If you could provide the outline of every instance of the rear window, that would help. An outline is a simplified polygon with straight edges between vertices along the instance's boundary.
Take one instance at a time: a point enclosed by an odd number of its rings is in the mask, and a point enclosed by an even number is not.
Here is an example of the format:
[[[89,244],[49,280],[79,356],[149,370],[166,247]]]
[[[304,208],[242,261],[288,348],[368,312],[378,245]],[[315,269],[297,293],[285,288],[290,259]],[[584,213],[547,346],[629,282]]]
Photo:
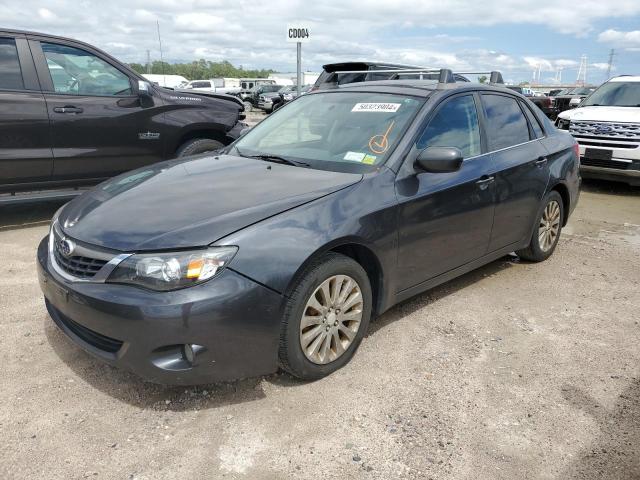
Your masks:
[[[0,38],[0,89],[8,89],[17,90],[24,89],[24,86],[21,71],[15,40],[7,38]]]
[[[488,131],[489,149],[493,151],[524,143],[530,141],[527,121],[515,98],[500,95],[486,94],[482,94],[482,101],[487,121]]]

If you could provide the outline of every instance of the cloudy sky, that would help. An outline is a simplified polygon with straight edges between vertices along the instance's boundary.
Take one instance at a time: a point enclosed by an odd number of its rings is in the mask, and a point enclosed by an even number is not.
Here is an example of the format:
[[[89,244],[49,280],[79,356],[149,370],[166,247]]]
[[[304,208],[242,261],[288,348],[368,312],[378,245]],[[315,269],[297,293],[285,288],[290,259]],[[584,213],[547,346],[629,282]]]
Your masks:
[[[551,82],[561,68],[564,82],[575,82],[581,55],[586,53],[588,60],[588,81],[596,83],[604,80],[610,49],[615,48],[614,73],[640,73],[640,0],[400,0],[264,0],[53,0],[43,1],[13,0],[0,3],[0,18],[4,27],[26,29],[73,37],[96,45],[124,61],[145,63],[148,48],[153,59],[159,59],[156,19],[160,22],[165,61],[186,61],[203,58],[214,61],[227,60],[247,68],[273,68],[282,71],[295,71],[295,45],[284,42],[286,22],[303,21],[311,26],[312,42],[303,46],[303,69],[317,71],[323,63],[360,59],[380,60],[434,67],[447,66],[459,71],[498,68],[512,81],[532,80],[534,70],[540,68],[542,81]]]

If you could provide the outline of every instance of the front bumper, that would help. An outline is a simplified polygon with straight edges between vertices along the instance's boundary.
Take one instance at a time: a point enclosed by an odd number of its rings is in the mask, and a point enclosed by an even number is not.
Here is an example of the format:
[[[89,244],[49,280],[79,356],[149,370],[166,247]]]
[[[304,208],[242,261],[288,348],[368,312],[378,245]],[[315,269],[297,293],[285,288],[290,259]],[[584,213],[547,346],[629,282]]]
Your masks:
[[[228,141],[228,143],[231,143],[236,140],[240,136],[242,131],[249,126],[248,124],[242,121],[238,121],[231,130],[230,130],[226,133],[226,137]]]
[[[278,369],[277,358],[282,302],[280,295],[227,268],[217,277],[200,285],[171,292],[154,292],[130,286],[104,283],[72,282],[64,279],[49,267],[48,242],[46,236],[38,247],[38,277],[48,310],[53,320],[62,331],[84,350],[110,364],[130,371],[149,381],[164,384],[189,385],[216,382],[273,373]],[[185,344],[193,345],[195,355],[191,363],[185,356],[183,348]]]
[[[585,178],[594,178],[622,182],[636,186],[640,186],[640,148],[632,149],[625,149],[605,148],[603,149],[612,151],[612,159],[600,162],[596,161],[591,164],[585,164],[584,158],[586,147],[581,145],[580,150],[581,164],[580,169],[581,175]],[[593,147],[589,146],[588,148],[599,149],[598,147]]]
[[[266,111],[270,111],[273,107],[273,102],[271,101],[262,101],[258,102],[258,108]]]

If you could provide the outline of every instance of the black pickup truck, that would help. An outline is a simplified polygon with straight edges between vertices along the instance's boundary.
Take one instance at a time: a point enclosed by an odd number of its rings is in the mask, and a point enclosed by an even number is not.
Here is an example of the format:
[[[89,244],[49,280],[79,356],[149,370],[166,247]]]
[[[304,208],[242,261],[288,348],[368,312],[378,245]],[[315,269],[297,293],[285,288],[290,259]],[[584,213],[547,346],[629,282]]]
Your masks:
[[[525,96],[541,110],[547,117],[551,119],[555,119],[558,113],[554,106],[554,103],[551,97],[547,96],[535,96],[526,91],[530,89],[526,89],[520,86],[507,86],[507,88],[511,90],[521,94]]]
[[[232,142],[244,127],[244,108],[240,99],[228,95],[179,92],[152,84],[115,58],[85,43],[66,38],[15,30],[0,30],[0,204],[32,199],[72,196],[76,188],[94,184],[119,173],[166,159],[218,149]]]

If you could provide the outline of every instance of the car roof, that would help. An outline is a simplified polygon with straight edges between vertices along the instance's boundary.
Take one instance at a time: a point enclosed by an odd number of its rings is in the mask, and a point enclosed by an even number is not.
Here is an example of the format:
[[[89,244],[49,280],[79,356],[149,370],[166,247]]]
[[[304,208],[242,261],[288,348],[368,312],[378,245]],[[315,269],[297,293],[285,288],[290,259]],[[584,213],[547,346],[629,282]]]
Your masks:
[[[640,76],[624,75],[622,76],[615,77],[608,80],[611,82],[640,82]]]

